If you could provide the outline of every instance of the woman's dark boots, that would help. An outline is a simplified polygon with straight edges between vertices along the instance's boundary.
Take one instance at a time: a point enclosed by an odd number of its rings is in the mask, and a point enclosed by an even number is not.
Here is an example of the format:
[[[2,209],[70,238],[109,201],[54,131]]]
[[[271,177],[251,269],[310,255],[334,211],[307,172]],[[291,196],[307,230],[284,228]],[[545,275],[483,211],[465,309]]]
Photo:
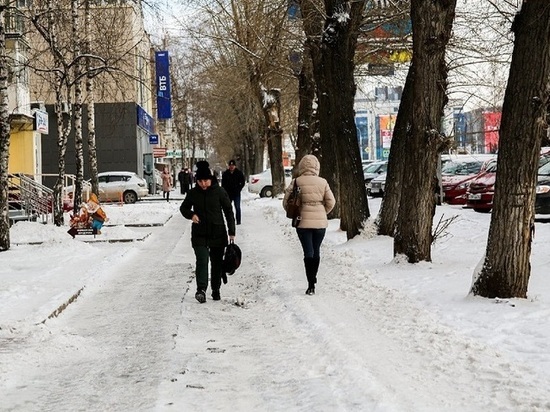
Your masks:
[[[306,272],[306,276],[308,281],[308,288],[305,293],[309,295],[315,294],[315,284],[317,280],[316,278],[320,262],[320,258],[306,257],[304,259],[304,263]]]

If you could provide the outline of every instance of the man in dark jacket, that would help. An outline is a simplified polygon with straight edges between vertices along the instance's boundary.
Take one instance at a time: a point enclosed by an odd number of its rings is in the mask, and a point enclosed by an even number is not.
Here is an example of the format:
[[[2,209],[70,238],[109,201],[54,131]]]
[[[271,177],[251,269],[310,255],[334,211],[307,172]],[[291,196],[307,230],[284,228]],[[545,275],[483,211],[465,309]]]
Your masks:
[[[191,175],[189,169],[185,166],[178,174],[178,180],[180,183],[180,193],[183,194],[187,194],[190,188],[191,179]]]
[[[222,186],[228,194],[230,199],[235,205],[236,222],[237,226],[241,224],[241,208],[240,204],[241,200],[241,191],[245,184],[245,179],[244,175],[240,170],[236,168],[236,164],[235,160],[230,160],[228,164],[228,168],[222,175]]]
[[[235,221],[230,200],[225,190],[220,187],[215,180],[209,168],[202,165],[197,168],[195,176],[197,184],[189,192],[180,207],[181,214],[187,219],[192,220],[191,240],[196,258],[196,275],[197,291],[194,297],[201,303],[206,302],[206,292],[208,285],[208,262],[211,261],[211,287],[213,300],[220,300],[220,290],[222,275],[222,267],[224,251],[228,243],[228,232],[230,241],[235,239]]]

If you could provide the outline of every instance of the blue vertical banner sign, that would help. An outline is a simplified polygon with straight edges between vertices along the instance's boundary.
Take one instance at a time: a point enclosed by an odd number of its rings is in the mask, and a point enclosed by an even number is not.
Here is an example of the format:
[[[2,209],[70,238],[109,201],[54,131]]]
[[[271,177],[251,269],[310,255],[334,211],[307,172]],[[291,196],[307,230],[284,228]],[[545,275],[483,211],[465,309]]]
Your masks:
[[[366,113],[362,113],[358,112],[356,115],[355,120],[358,138],[359,148],[360,146],[361,158],[363,160],[367,160],[372,158],[370,152],[368,136],[368,118],[366,117]]]
[[[171,96],[170,85],[169,62],[169,58],[168,51],[160,51],[155,53],[156,71],[157,97],[157,115],[158,119],[168,119],[172,117],[171,110]]]
[[[465,114],[460,111],[456,111],[453,113],[455,141],[458,147],[466,147],[466,118]]]

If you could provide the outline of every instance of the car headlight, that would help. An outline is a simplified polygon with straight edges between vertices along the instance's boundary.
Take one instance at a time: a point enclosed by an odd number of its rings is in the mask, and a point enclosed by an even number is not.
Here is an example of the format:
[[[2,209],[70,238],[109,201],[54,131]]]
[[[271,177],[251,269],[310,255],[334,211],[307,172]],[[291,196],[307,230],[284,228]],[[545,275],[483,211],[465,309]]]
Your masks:
[[[457,186],[457,189],[461,190],[463,189],[467,189],[469,186],[469,182],[465,183],[463,183]]]
[[[550,192],[550,186],[548,185],[540,185],[536,187],[536,194],[544,194]]]

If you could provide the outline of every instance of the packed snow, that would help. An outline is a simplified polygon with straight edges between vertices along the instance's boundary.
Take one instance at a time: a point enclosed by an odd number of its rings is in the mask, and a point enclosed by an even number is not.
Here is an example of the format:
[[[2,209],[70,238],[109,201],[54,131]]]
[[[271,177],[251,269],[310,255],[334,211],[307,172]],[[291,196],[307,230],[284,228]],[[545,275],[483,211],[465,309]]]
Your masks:
[[[237,227],[236,242],[243,252],[243,264],[221,289],[222,301],[207,300],[204,305],[195,301],[194,256],[190,243],[190,223],[179,215],[180,200],[143,201],[133,205],[104,205],[109,220],[99,236],[69,236],[66,227],[19,222],[11,230],[12,249],[0,254],[0,411],[381,411],[550,411],[550,383],[550,282],[548,278],[550,225],[537,220],[531,261],[532,267],[528,299],[485,299],[468,295],[472,276],[485,251],[490,216],[457,206],[438,206],[435,219],[457,217],[433,246],[432,261],[411,265],[402,258],[394,258],[392,238],[376,235],[372,222],[378,211],[380,199],[370,199],[371,218],[362,234],[349,242],[336,221],[331,221],[322,248],[322,256],[315,296],[305,296],[306,283],[299,241],[283,211],[280,199],[263,199],[243,191],[243,224]]]

